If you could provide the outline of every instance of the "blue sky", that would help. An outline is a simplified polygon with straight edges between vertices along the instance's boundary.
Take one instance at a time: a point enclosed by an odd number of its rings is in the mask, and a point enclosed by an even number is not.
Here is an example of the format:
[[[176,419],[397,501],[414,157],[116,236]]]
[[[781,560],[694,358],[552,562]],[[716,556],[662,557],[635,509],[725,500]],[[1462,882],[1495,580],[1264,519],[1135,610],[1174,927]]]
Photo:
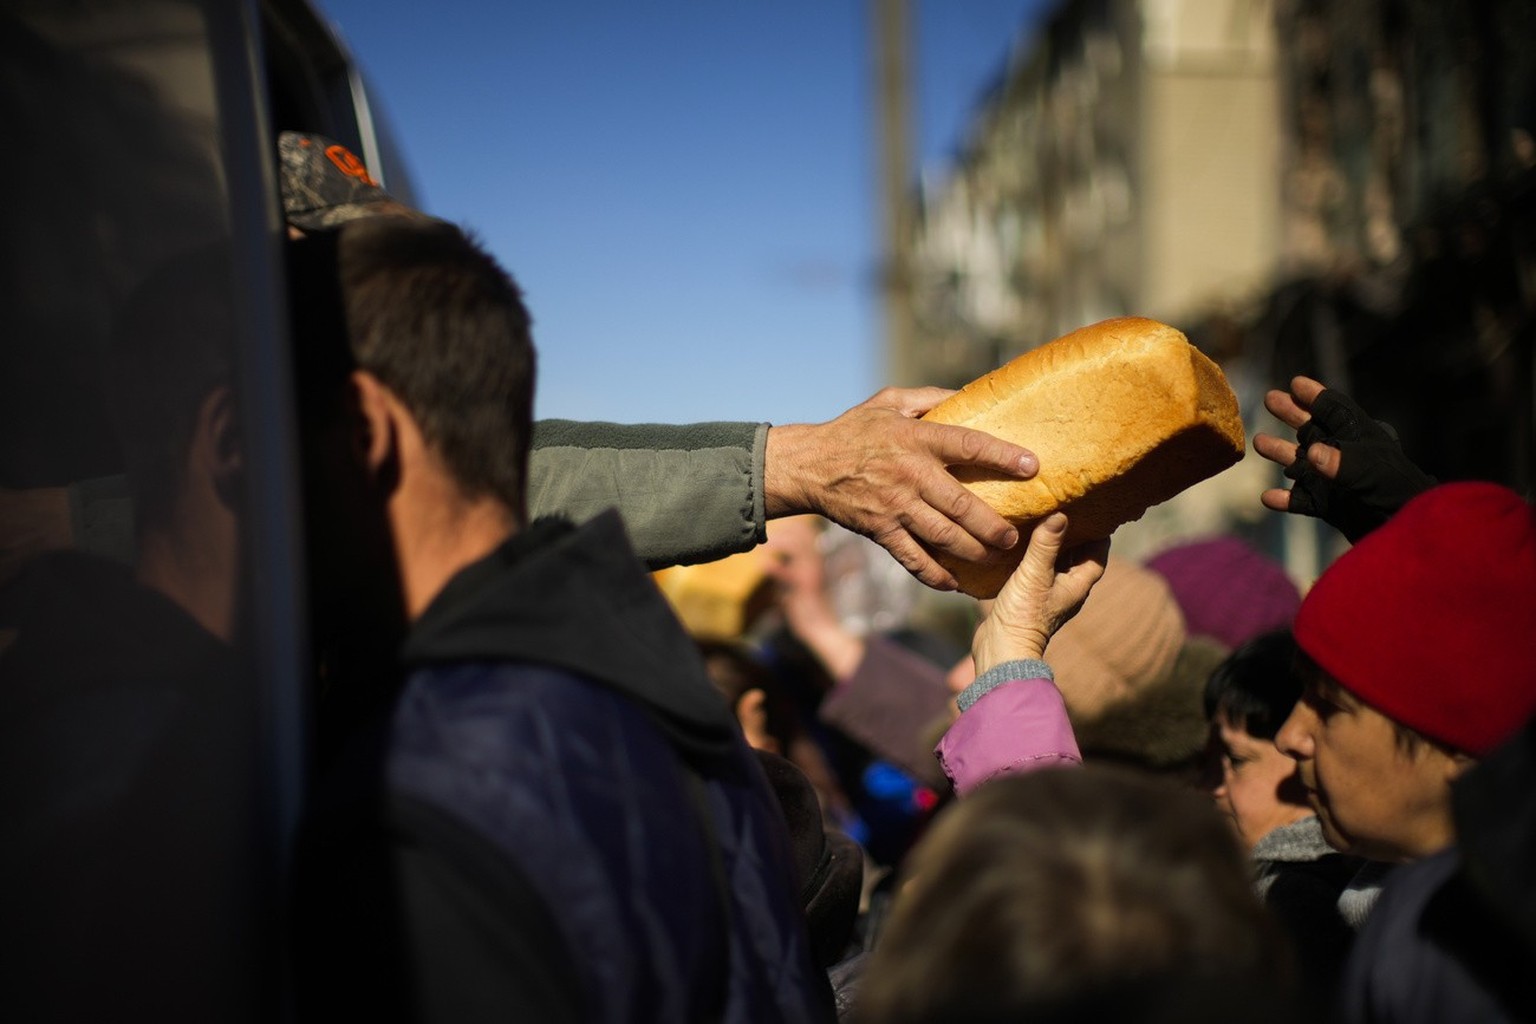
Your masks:
[[[424,207],[474,229],[525,288],[540,357],[537,415],[628,422],[730,420],[825,421],[881,386],[879,299],[873,285],[878,244],[868,0],[592,0],[585,2],[318,0],[352,50],[401,142]],[[942,166],[977,101],[1043,0],[913,0],[914,142],[925,166]]]

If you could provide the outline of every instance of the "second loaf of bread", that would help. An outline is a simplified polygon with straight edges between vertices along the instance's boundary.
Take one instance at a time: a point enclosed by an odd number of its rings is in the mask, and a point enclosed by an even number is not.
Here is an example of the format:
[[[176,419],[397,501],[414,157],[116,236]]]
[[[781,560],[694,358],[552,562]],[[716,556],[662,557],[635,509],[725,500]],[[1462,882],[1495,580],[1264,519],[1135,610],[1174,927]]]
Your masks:
[[[1066,546],[1109,536],[1120,524],[1137,519],[1150,507],[1241,460],[1246,438],[1236,398],[1221,369],[1174,328],[1150,319],[1125,317],[1088,325],[1030,351],[971,383],[928,412],[923,419],[975,428],[1024,446],[1037,454],[1041,469],[1035,478],[1025,481],[959,468],[955,475],[989,505],[1024,531],[1057,510],[1069,516]],[[942,555],[938,558],[956,577],[963,591],[978,597],[994,597],[1022,556],[1023,540],[1012,552],[983,563],[967,563]]]

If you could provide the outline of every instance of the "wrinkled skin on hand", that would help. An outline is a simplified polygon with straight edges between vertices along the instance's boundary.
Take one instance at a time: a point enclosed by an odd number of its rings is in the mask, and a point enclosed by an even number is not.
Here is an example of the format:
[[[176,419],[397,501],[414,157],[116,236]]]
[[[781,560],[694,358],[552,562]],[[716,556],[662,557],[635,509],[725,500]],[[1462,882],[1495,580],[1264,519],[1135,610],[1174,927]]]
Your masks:
[[[992,549],[1009,549],[1019,541],[1017,529],[959,483],[947,467],[968,465],[1028,480],[1038,471],[1038,459],[1024,448],[968,428],[920,421],[919,417],[953,392],[940,388],[886,389],[825,424],[773,426],[768,433],[765,475],[765,504],[769,517],[814,511],[881,544],[912,574],[934,589],[955,590],[956,580],[924,550],[924,546],[967,560],[979,559]]]
[[[1061,551],[1068,517],[1058,512],[1038,524],[1029,537],[1024,558],[993,601],[972,642],[972,655],[976,675],[1009,661],[1042,658],[1051,637],[1078,611],[1105,570],[1109,549],[1108,539],[1081,545],[1067,552]]]

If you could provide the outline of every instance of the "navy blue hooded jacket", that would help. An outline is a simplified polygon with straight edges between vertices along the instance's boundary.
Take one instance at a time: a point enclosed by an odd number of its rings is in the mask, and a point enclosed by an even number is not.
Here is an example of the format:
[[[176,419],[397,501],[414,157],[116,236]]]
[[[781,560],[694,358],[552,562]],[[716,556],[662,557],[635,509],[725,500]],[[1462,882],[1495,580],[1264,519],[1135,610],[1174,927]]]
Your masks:
[[[426,1020],[651,1021],[814,1021],[832,1019],[830,988],[812,960],[795,891],[783,816],[729,710],[708,682],[695,648],[630,550],[617,515],[606,515],[579,529],[544,520],[454,577],[413,627],[403,652],[408,675],[378,749],[379,788],[366,802],[363,831],[321,827],[319,848],[320,935],[331,934],[332,996],[346,988],[335,950],[361,929],[389,970],[385,1016]],[[306,955],[312,964],[328,959],[311,934]]]

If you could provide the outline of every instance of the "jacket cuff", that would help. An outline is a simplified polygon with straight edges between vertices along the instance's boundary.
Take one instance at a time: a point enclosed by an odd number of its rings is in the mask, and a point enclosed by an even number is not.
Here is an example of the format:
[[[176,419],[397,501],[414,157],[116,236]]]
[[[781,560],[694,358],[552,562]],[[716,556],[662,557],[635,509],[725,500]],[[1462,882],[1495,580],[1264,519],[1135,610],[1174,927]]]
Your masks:
[[[755,532],[755,543],[760,544],[766,541],[766,498],[765,494],[766,448],[770,423],[758,423],[751,442],[750,463],[751,514]]]
[[[986,694],[1006,683],[1018,680],[1039,678],[1054,681],[1054,676],[1049,665],[1041,659],[1018,659],[997,665],[976,678],[957,698],[957,705],[962,714]]]

